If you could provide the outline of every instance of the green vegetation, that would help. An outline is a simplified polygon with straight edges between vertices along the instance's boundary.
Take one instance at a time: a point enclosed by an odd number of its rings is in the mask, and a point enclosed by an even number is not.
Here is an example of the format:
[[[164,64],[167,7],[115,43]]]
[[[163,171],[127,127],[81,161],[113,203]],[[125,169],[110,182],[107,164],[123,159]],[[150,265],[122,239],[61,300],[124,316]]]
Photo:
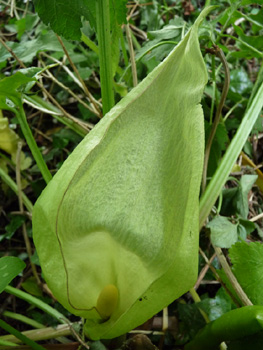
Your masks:
[[[119,349],[159,348],[164,349],[261,349],[263,301],[262,271],[263,183],[262,165],[263,133],[262,109],[263,103],[263,10],[261,1],[187,1],[161,0],[128,2],[124,0],[66,0],[62,2],[54,0],[0,1],[1,25],[0,50],[0,197],[2,210],[0,220],[0,290],[1,294],[0,349],[14,348],[41,349],[61,343],[64,348]]]

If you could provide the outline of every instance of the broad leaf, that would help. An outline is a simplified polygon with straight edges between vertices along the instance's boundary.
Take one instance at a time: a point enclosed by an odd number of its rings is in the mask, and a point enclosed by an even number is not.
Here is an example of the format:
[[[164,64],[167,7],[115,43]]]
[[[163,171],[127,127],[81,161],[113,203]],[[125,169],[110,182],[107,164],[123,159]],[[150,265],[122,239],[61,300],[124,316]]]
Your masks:
[[[39,16],[46,25],[50,25],[54,32],[68,39],[75,40],[80,40],[81,36],[82,18],[83,17],[90,22],[91,26],[96,27],[96,0],[74,0],[76,1],[68,0],[61,1],[53,0],[33,0],[35,8]],[[126,0],[110,0],[111,13],[112,25],[125,23],[126,17]]]
[[[16,105],[21,105],[21,91],[22,86],[36,79],[28,77],[20,72],[18,72],[13,75],[4,79],[0,80],[0,109],[15,111]]]
[[[211,8],[207,8],[202,14],[182,41],[160,65],[109,112],[84,139],[69,157],[39,198],[33,212],[33,234],[40,261],[47,283],[58,300],[70,311],[87,319],[85,330],[91,339],[112,338],[124,333],[144,322],[192,287],[197,277],[198,255],[198,207],[204,148],[204,121],[200,101],[207,78],[206,68],[200,51],[197,33],[199,24]]]
[[[237,225],[232,223],[225,217],[221,216],[217,216],[211,221],[207,225],[208,229],[209,227],[211,231],[211,240],[213,244],[219,247],[224,248],[230,248],[232,244],[236,243],[238,238],[237,229]]]
[[[80,29],[82,26],[81,17],[84,16],[87,20],[90,15],[92,19],[92,14],[89,9],[88,2],[85,0],[65,0],[62,2],[55,0],[34,0],[35,9],[40,17],[46,25],[50,24],[51,28],[58,34],[63,36],[68,39],[79,40],[81,35]],[[94,4],[94,0],[90,2]]]
[[[0,258],[0,294],[10,282],[24,269],[26,265],[23,261],[16,257],[6,256],[8,257],[4,257]]]
[[[229,250],[229,254],[233,265],[233,271],[238,280],[238,281],[253,304],[259,305],[263,305],[263,245],[258,242],[253,242],[249,244],[242,242],[238,242]]]

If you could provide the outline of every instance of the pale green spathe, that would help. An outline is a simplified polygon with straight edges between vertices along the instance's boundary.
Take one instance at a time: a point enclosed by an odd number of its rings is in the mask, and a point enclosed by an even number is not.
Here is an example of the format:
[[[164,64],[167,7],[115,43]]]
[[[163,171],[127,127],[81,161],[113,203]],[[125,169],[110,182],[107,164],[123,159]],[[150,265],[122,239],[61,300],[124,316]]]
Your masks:
[[[203,162],[204,145],[203,114],[200,101],[207,78],[206,68],[200,51],[197,33],[200,22],[211,8],[205,10],[182,41],[163,62],[142,82],[108,113],[72,153],[39,198],[33,211],[33,233],[42,268],[48,285],[61,304],[70,311],[87,319],[85,330],[91,339],[110,338],[118,336],[141,324],[192,287],[197,276],[198,242],[198,201]],[[98,297],[100,307],[104,307],[112,300],[101,290],[113,292],[114,305],[108,320],[101,317],[109,313],[102,311],[100,315],[96,308]]]

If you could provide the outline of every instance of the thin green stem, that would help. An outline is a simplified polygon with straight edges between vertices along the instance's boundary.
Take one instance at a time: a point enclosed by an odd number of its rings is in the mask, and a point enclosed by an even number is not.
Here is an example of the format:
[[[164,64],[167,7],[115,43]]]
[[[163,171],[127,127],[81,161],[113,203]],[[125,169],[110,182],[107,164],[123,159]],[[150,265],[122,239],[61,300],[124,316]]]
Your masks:
[[[13,347],[17,345],[16,343],[15,345],[15,343],[3,340],[0,339],[0,349],[1,349],[3,345],[5,347],[3,348],[4,350],[8,349],[6,347]]]
[[[71,58],[60,36],[57,35],[57,38],[60,43],[63,50],[72,68],[78,79],[81,84],[83,90],[87,96],[90,101],[90,102],[94,109],[99,115],[101,114],[100,109],[96,100],[92,95],[88,89],[77,68]]]
[[[130,57],[132,72],[133,81],[133,85],[134,87],[137,86],[138,83],[137,72],[135,57],[133,45],[131,34],[131,31],[128,23],[127,25],[125,25],[126,30],[126,34],[129,47]]]
[[[37,307],[53,317],[58,320],[58,322],[63,324],[68,323],[71,321],[67,320],[65,316],[58,311],[39,299],[27,293],[13,287],[9,286],[8,285],[5,289],[5,293],[6,292],[26,301],[31,304]]]
[[[122,51],[124,61],[126,68],[129,64],[129,61],[126,49],[125,44],[124,38],[123,31],[121,31],[120,39]]]
[[[195,303],[197,303],[201,302],[201,300],[198,294],[195,289],[196,288],[191,288],[189,291],[189,292],[191,295]],[[210,321],[206,313],[200,308],[198,308],[200,312],[206,323],[209,323]]]
[[[200,200],[199,213],[199,224],[201,229],[210,212],[218,197],[234,165],[236,160],[242,149],[255,123],[262,108],[263,104],[263,82],[259,88],[249,108],[245,114],[239,127],[222,160],[220,164],[208,185]]]
[[[231,35],[226,34],[222,34],[221,36],[230,38],[236,41],[242,42],[241,43],[245,46],[249,48],[249,49],[253,51],[257,54],[261,56],[259,57],[263,57],[263,52],[262,52],[258,50],[257,49],[246,42],[239,38]]]
[[[249,108],[258,90],[260,86],[263,81],[263,64],[262,64],[258,72],[257,78],[255,83],[253,84],[253,88],[251,93],[249,99],[247,106],[247,110]]]
[[[222,249],[213,245],[213,247],[216,253],[218,259],[225,273],[237,295],[243,304],[245,306],[249,306],[253,305],[252,303],[241,287],[233,273],[222,251]]]
[[[99,50],[96,44],[87,36],[82,32],[81,36],[81,40],[94,52],[97,54],[99,54]]]
[[[219,196],[219,198],[217,208],[217,214],[219,214],[221,210],[223,201],[223,193],[221,192]]]
[[[201,302],[201,300],[197,292],[196,292],[195,288],[191,288],[189,291],[195,303],[197,303]]]
[[[179,42],[171,41],[162,41],[164,42],[160,42],[155,45],[154,45],[148,49],[138,57],[136,58],[135,56],[135,61],[138,62],[151,51],[156,48],[162,45],[170,44],[173,45],[177,45],[178,43]],[[125,69],[122,75],[119,80],[119,84],[121,82],[127,71],[130,68],[131,64],[128,64]]]
[[[23,97],[23,101],[34,108],[50,115],[55,119],[67,126],[78,134],[84,138],[89,131],[88,127],[92,128],[94,126],[87,123],[85,124],[80,120],[68,114],[67,115],[63,115],[63,114],[60,110],[50,103],[46,101],[40,97],[36,95],[27,96],[25,94]]]
[[[151,51],[156,48],[160,46],[168,44],[173,45],[177,45],[178,43],[179,42],[171,41],[164,41],[160,42],[156,44],[151,47],[141,55],[142,56],[137,57],[136,61],[138,62],[139,61],[146,55]]]
[[[212,86],[213,92],[212,96],[212,100],[210,112],[210,124],[212,124],[213,117],[214,113],[215,102],[216,92],[216,82],[215,65],[215,57],[216,56],[212,55],[212,65],[211,63],[212,71],[212,79],[213,81]]]
[[[8,311],[5,311],[1,314],[4,316],[12,319],[17,320],[24,323],[29,325],[37,329],[45,328],[46,327],[42,324],[32,319],[21,314],[16,313]]]
[[[140,50],[141,48],[141,46],[133,32],[131,30],[131,36],[133,43],[134,46],[136,50]]]
[[[17,146],[16,163],[16,180],[18,192],[18,195],[19,209],[22,214],[24,210],[22,195],[21,172],[20,174],[21,166],[21,158],[22,142],[19,141]],[[33,274],[36,280],[38,285],[41,285],[41,282],[39,278],[35,264],[32,261],[32,250],[30,241],[27,232],[25,223],[23,221],[22,228],[23,236],[26,248],[27,253],[29,258]]]
[[[18,194],[18,188],[16,184],[8,174],[0,167],[0,176],[5,183],[17,194]],[[32,213],[33,209],[33,205],[32,203],[24,193],[22,193],[22,199],[25,206],[30,213]]]
[[[15,337],[19,339],[24,343],[28,345],[33,349],[36,350],[45,350],[42,346],[36,343],[18,331],[2,320],[0,320],[0,327],[7,331],[9,333],[14,335]]]
[[[17,117],[23,133],[29,147],[36,162],[43,177],[47,184],[52,178],[52,175],[51,175],[39,149],[35,141],[31,131],[27,122],[26,116],[23,108],[22,103],[20,107],[19,106],[19,111],[15,112]]]
[[[104,116],[115,104],[114,98],[113,81],[112,73],[111,44],[110,21],[110,11],[109,0],[96,0],[97,33],[99,48],[100,73],[101,89],[102,98],[103,106],[103,112]]]
[[[47,327],[39,329],[35,329],[26,331],[23,331],[22,334],[26,336],[28,338],[34,341],[39,341],[51,339],[57,339],[62,342],[62,338],[73,334],[72,333],[73,324],[64,324],[62,325],[58,325],[56,328],[52,327]],[[0,341],[9,341],[13,343],[17,343],[19,342],[12,334],[8,335],[0,336]],[[78,328],[78,324],[75,323],[74,326],[76,325]]]
[[[227,119],[236,108],[246,100],[247,99],[243,98],[235,104],[227,113],[223,119],[224,124],[225,123]]]
[[[234,3],[233,1],[231,5],[231,10],[226,21],[221,30],[218,34],[218,36],[215,44],[218,44],[220,42],[221,36],[223,36],[224,35],[220,33],[224,33],[224,32],[229,24],[230,20],[231,21],[233,14],[236,10],[238,7],[240,3],[240,1],[239,0]]]
[[[215,47],[215,53],[220,59],[223,65],[225,73],[225,79],[220,101],[216,111],[215,119],[214,120],[211,131],[209,135],[205,151],[204,163],[203,178],[202,185],[202,189],[204,192],[206,186],[206,182],[208,163],[211,147],[213,142],[217,127],[219,123],[221,115],[222,109],[224,105],[229,88],[230,80],[230,74],[228,66],[226,59],[222,50],[217,47]]]

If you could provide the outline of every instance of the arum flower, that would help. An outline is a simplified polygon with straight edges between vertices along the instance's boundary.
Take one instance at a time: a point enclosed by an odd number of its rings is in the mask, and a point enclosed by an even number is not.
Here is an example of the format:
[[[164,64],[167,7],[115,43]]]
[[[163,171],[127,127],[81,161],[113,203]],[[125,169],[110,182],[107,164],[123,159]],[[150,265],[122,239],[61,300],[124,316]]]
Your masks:
[[[33,229],[34,239],[46,281],[58,301],[69,311],[86,319],[85,332],[91,339],[112,338],[120,335],[143,323],[192,287],[197,277],[198,255],[198,223],[199,191],[203,164],[204,144],[204,121],[200,101],[207,78],[206,68],[200,51],[197,30],[202,20],[211,8],[204,10],[187,34],[166,59],[108,113],[84,139],[68,158],[41,195],[35,206],[33,214]]]

